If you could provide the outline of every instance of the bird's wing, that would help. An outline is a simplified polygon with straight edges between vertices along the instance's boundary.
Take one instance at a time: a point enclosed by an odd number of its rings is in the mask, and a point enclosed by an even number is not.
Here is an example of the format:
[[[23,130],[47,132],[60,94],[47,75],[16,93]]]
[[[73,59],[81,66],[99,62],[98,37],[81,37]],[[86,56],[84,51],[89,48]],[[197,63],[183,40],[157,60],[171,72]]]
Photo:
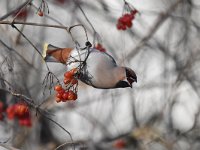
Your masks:
[[[72,50],[74,49],[72,48],[61,48],[54,46],[50,44],[44,44],[43,54],[42,54],[45,61],[48,62],[57,62],[65,64],[67,61],[70,55]]]
[[[93,49],[90,54],[86,62],[86,65],[83,71],[82,70],[82,75],[80,79],[87,84],[97,88],[110,88],[115,86],[116,82],[115,75],[114,75],[112,70],[116,67],[118,66],[113,58],[113,57],[106,53]]]
[[[104,52],[112,61],[113,63],[117,65],[117,64],[113,57],[109,54],[105,52]]]

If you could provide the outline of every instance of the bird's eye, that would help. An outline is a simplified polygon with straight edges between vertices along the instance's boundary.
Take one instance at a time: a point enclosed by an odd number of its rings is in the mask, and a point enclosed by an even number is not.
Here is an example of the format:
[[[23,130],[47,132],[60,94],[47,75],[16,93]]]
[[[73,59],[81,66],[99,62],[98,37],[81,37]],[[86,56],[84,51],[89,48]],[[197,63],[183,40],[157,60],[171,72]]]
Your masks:
[[[134,83],[132,82],[137,82],[137,79],[130,77],[127,78],[127,79],[130,84]]]

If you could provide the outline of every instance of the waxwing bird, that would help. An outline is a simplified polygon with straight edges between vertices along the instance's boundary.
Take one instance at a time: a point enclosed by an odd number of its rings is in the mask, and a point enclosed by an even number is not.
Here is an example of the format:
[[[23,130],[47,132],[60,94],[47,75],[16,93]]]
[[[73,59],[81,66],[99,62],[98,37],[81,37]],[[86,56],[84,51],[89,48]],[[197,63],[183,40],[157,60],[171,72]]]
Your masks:
[[[66,64],[68,68],[74,68],[79,67],[82,63],[82,67],[78,79],[87,84],[96,88],[105,89],[120,88],[131,87],[132,89],[132,84],[133,82],[137,82],[137,77],[134,71],[128,67],[118,66],[113,57],[107,53],[106,52],[102,52],[94,48],[88,47],[82,50],[75,48],[59,48],[49,44],[45,44],[44,47],[43,56],[45,61],[48,62],[54,62]]]

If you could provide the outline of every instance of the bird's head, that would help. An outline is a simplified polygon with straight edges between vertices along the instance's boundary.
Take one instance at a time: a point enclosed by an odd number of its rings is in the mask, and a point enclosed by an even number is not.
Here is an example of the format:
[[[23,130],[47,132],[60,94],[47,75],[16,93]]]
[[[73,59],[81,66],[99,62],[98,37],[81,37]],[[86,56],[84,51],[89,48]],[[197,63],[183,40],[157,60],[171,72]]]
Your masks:
[[[126,79],[128,82],[131,88],[132,88],[132,84],[133,82],[137,82],[137,77],[135,73],[132,69],[125,67],[126,75]]]
[[[125,78],[124,76],[123,80],[121,80],[117,83],[116,87],[120,88],[131,87],[132,89],[132,84],[133,82],[137,82],[137,77],[134,71],[131,69],[127,67],[123,67],[125,71]]]

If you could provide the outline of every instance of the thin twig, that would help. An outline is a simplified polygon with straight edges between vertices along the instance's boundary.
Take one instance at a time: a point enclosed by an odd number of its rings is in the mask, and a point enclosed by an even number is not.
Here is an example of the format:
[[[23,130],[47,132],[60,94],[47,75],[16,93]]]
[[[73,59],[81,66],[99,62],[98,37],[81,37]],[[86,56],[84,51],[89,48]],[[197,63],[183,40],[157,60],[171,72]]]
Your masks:
[[[29,22],[17,21],[11,22],[13,21],[0,21],[0,24],[5,24],[12,25],[13,23],[13,25],[17,24],[21,24],[33,26],[40,26],[45,27],[58,28],[68,30],[68,27],[59,25],[52,25],[39,23]]]
[[[86,15],[84,11],[77,0],[75,2],[75,3],[78,7],[84,16],[87,21],[90,25],[94,32],[95,34],[96,31],[94,27]]]

